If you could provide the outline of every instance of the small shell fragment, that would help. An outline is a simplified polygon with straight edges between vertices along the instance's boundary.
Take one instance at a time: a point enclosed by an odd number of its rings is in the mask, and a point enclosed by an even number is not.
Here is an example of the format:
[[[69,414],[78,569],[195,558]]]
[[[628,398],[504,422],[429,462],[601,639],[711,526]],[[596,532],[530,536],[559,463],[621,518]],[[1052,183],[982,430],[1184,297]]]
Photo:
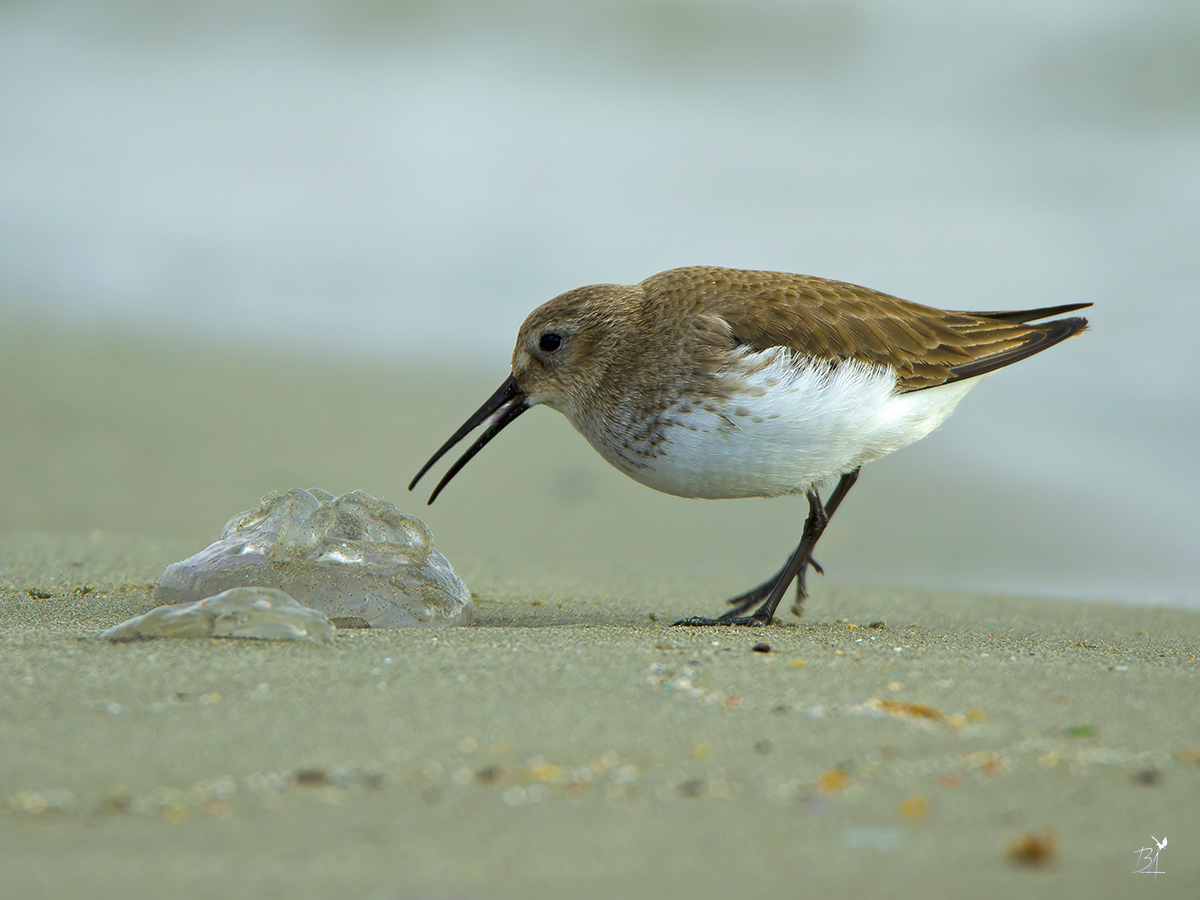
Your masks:
[[[327,643],[333,640],[335,627],[322,612],[304,606],[280,590],[261,587],[241,587],[228,590],[202,601],[159,607],[100,632],[99,638],[114,641],[128,641],[162,637],[202,637],[247,638],[270,640],[305,640],[317,643]]]
[[[433,548],[433,537],[423,520],[401,512],[392,504],[357,490],[337,497],[317,489],[293,489],[282,495],[273,491],[262,499],[261,506],[230,518],[219,540],[192,556],[167,567],[156,585],[155,598],[160,603],[192,602],[231,588],[257,585],[277,588],[304,604],[339,621],[354,620],[373,628],[466,625],[472,621],[471,594],[442,554]]]

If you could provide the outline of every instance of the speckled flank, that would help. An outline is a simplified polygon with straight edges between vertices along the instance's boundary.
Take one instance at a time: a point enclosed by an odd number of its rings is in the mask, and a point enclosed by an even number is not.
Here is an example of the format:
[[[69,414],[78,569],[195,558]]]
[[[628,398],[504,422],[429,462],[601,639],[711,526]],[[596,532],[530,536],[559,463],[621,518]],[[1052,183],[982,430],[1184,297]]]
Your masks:
[[[957,382],[926,391],[897,395],[895,373],[888,368],[853,362],[838,365],[799,358],[791,352],[778,348],[760,353],[745,351],[721,378],[737,388],[711,397],[690,396],[656,416],[652,440],[615,448],[604,433],[583,432],[600,453],[640,483],[679,496],[718,499],[801,493],[836,479],[840,474],[916,441],[937,427],[978,380]]]

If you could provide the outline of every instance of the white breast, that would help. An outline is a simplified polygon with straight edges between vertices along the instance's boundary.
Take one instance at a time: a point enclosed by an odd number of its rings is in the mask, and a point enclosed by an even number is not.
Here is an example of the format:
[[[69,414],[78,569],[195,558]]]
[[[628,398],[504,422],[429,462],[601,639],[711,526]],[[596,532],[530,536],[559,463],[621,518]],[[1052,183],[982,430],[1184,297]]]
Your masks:
[[[638,481],[663,492],[686,497],[716,498],[767,497],[801,492],[830,483],[840,475],[920,439],[936,428],[980,378],[975,378],[910,393],[896,393],[896,374],[891,368],[847,361],[831,367],[827,362],[797,359],[783,347],[744,354],[740,365],[727,369],[727,386],[738,388],[727,400],[683,400],[662,414],[662,438],[650,453],[614,458],[615,447],[588,438],[604,456]]]

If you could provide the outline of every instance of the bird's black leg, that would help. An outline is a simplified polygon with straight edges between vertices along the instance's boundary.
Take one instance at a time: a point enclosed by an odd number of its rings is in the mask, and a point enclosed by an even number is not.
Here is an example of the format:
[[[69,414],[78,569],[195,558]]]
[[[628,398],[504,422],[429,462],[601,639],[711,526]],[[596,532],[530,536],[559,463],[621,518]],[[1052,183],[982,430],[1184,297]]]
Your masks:
[[[738,617],[763,600],[783,575],[787,567],[786,562],[784,567],[761,584],[741,595],[731,598],[726,602],[735,608],[727,611],[723,617]],[[831,518],[850,489],[857,480],[860,469],[856,469],[843,475],[824,506],[826,518]],[[800,607],[804,598],[803,587],[797,582],[797,597],[795,609]],[[810,558],[809,564],[820,574],[824,574],[823,569],[816,560]]]
[[[800,544],[780,572],[756,588],[728,601],[733,607],[717,619],[697,617],[681,620],[673,624],[695,626],[706,625],[763,624],[769,622],[783,595],[792,581],[796,581],[797,600],[793,611],[799,610],[806,595],[805,576],[809,564],[823,575],[823,571],[812,557],[812,550],[831,517],[857,479],[860,470],[856,469],[842,476],[827,502],[823,506],[815,490],[808,493],[810,512]],[[745,611],[765,600],[752,616],[745,616]]]
[[[861,467],[859,467],[841,477],[824,508],[826,520],[826,525],[836,511],[848,492],[854,485],[858,479]],[[803,603],[807,595],[805,581],[806,570],[802,568],[796,579],[796,599],[791,609],[798,619],[803,614]],[[809,563],[820,574],[824,575],[824,571],[810,556]]]
[[[801,541],[785,567],[782,575],[760,607],[751,616],[744,618],[730,618],[730,624],[768,624],[772,622],[774,613],[792,580],[796,581],[798,598],[806,597],[805,578],[813,549],[828,523],[828,515],[816,492],[808,492],[810,512],[806,521]]]

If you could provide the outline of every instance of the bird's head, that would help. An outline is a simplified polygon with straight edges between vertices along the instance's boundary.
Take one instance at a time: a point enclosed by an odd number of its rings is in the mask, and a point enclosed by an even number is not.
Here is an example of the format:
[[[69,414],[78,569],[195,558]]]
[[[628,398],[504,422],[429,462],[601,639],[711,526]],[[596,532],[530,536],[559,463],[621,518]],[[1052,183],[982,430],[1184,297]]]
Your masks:
[[[611,365],[626,354],[622,336],[631,330],[623,326],[631,320],[638,288],[618,285],[593,285],[564,293],[532,311],[520,328],[512,358],[512,373],[490,397],[429,460],[409,485],[410,490],[437,460],[479,425],[488,423],[488,427],[446,473],[431,495],[429,504],[466,463],[511,422],[532,406],[544,404],[559,411],[574,423],[580,420],[590,403],[594,402]]]

